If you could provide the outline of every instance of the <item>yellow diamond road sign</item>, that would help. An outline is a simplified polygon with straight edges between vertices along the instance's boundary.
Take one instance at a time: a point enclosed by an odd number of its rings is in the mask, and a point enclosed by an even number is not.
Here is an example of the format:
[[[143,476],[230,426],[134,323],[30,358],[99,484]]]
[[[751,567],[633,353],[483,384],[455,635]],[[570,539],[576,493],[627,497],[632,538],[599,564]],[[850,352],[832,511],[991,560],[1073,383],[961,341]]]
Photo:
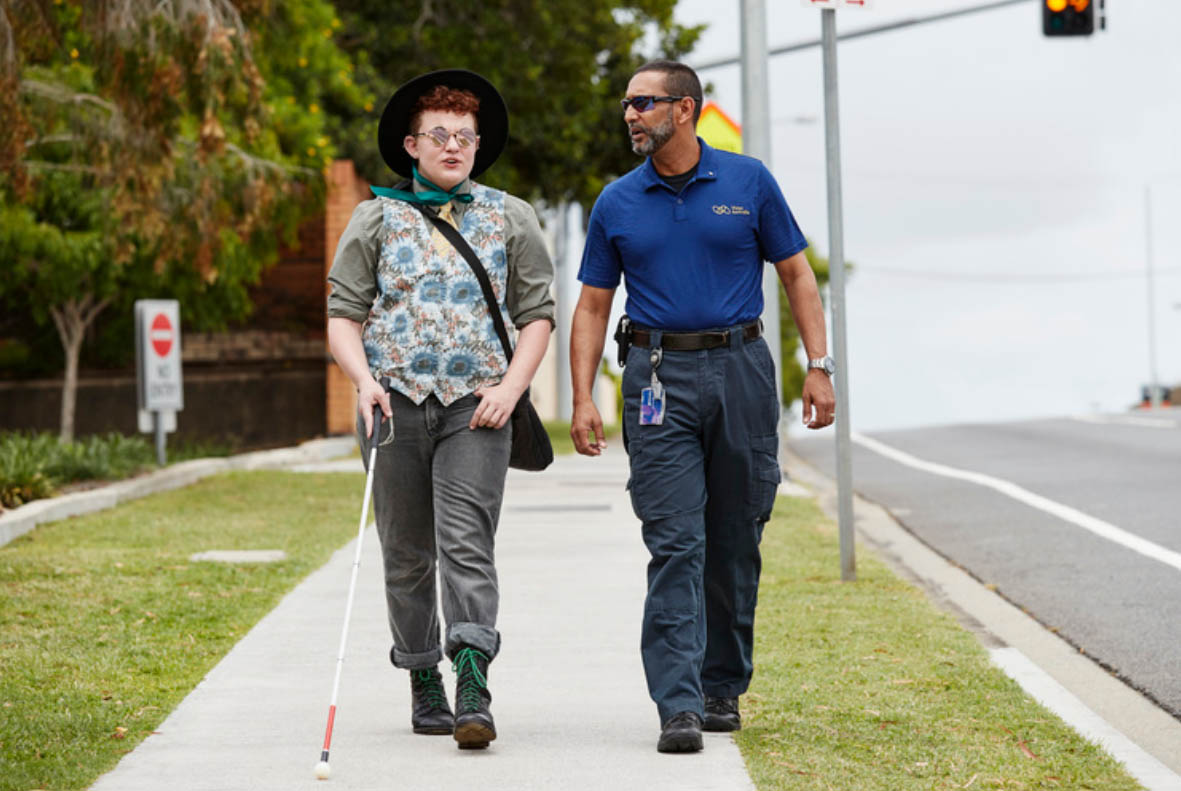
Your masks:
[[[742,138],[740,125],[734,121],[716,104],[712,102],[706,102],[703,107],[697,128],[698,135],[711,147],[737,153],[742,153]]]

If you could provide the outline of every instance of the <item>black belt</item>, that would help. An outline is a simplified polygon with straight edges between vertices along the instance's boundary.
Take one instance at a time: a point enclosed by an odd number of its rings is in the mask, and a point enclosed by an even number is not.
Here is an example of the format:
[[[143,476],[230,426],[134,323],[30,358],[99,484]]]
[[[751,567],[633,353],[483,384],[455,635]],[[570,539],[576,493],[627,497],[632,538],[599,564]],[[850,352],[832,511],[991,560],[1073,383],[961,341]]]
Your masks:
[[[660,344],[663,349],[674,351],[692,351],[718,348],[730,345],[731,330],[719,330],[717,331],[691,332],[664,332],[661,336]],[[631,344],[638,347],[647,348],[651,345],[652,331],[637,328],[631,331]],[[742,326],[741,331],[744,342],[749,342],[761,337],[762,331],[761,320]]]

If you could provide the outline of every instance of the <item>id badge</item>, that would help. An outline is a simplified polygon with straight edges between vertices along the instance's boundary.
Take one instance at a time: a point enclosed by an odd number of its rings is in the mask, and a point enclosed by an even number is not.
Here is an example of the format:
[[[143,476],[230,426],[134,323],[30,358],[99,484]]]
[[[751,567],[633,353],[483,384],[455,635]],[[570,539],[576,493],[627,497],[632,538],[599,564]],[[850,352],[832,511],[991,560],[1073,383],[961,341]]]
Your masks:
[[[640,425],[662,425],[665,413],[665,395],[663,385],[657,381],[650,386],[642,389],[640,395]]]

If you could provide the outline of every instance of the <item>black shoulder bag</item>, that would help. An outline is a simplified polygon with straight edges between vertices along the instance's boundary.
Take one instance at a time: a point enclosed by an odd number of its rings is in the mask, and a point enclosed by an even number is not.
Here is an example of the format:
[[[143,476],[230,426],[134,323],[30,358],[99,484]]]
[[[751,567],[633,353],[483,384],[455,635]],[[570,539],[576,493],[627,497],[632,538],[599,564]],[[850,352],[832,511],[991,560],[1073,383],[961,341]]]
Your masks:
[[[553,462],[553,451],[547,432],[530,400],[528,387],[515,406],[511,417],[512,429],[511,449],[509,465],[514,468],[529,471],[542,471]],[[511,363],[513,351],[501,313],[488,274],[472,248],[456,228],[441,218],[418,207],[423,214],[459,252],[477,277],[506,357],[506,362]]]

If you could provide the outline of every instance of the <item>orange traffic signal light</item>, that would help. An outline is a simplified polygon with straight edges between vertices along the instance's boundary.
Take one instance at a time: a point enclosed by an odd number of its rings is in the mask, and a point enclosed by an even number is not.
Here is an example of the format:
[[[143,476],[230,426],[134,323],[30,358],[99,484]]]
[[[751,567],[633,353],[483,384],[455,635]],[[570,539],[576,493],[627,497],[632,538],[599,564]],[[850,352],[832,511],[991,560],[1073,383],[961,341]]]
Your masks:
[[[1090,0],[1042,0],[1043,10],[1043,33],[1047,36],[1070,36],[1091,35],[1094,31],[1094,3]]]

